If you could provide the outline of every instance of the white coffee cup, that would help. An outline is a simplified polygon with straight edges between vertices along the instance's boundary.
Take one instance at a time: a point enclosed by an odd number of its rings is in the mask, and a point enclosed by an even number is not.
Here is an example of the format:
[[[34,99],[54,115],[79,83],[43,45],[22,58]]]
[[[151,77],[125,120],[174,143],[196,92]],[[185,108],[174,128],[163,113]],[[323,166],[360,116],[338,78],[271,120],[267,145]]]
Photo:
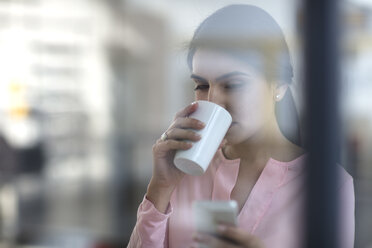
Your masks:
[[[202,121],[205,125],[204,129],[194,131],[202,136],[199,141],[193,143],[193,146],[187,150],[178,150],[173,161],[177,168],[187,174],[194,175],[201,175],[206,171],[210,163],[223,139],[231,124],[232,118],[228,111],[227,111],[222,107],[214,103],[206,101],[198,101],[198,107],[196,111],[192,113],[189,117]]]

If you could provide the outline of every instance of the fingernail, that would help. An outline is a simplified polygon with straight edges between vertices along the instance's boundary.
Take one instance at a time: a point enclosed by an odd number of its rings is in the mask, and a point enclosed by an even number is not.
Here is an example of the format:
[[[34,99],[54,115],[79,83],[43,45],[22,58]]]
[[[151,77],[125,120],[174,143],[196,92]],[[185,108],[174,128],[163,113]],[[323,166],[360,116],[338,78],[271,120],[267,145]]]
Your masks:
[[[195,101],[190,104],[193,105],[194,105],[198,102]]]
[[[201,127],[205,127],[205,123],[204,123],[200,121],[199,120],[198,125]]]

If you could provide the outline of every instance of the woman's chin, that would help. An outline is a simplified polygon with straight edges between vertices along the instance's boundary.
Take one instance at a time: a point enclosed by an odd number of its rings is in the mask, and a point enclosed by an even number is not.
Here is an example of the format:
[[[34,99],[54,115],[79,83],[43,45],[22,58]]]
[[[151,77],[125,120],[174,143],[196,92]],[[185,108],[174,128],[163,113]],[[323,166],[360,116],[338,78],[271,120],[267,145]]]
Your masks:
[[[239,139],[239,135],[236,134],[233,129],[229,129],[225,136],[225,138],[224,138],[226,141],[225,145],[231,145],[239,143],[238,141]]]
[[[238,126],[236,122],[232,122],[232,123],[229,128],[226,134],[226,138],[234,136],[237,134],[237,126]]]
[[[248,135],[247,135],[239,125],[235,124],[236,125],[231,125],[226,134],[224,139],[226,140],[226,145],[234,145],[239,144],[245,141],[250,136]]]

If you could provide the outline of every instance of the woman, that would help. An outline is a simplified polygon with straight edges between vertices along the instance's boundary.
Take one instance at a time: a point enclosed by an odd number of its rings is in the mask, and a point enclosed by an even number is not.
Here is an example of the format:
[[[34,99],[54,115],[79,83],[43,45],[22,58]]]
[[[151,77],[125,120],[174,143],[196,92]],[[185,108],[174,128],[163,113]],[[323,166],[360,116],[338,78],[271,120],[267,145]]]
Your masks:
[[[172,162],[177,149],[189,149],[194,141],[198,141],[200,137],[192,130],[201,130],[205,124],[187,117],[199,107],[195,102],[182,110],[175,116],[174,121],[153,147],[153,174],[143,201],[139,207],[137,222],[131,237],[129,247],[188,247],[202,243],[208,247],[247,247],[251,248],[270,247],[302,248],[303,233],[304,157],[304,150],[298,146],[298,128],[287,129],[285,124],[275,114],[281,110],[286,114],[291,110],[280,105],[286,103],[292,106],[292,114],[296,114],[289,86],[293,75],[288,48],[280,28],[270,15],[261,9],[248,5],[231,5],[217,11],[202,22],[196,31],[190,45],[188,59],[192,79],[195,83],[195,99],[211,101],[225,108],[232,115],[233,121],[219,149],[205,174],[198,177],[186,175],[177,169]],[[220,232],[218,237],[200,233],[195,234],[192,218],[191,207],[194,200],[231,200],[236,200],[239,206],[238,227],[220,226]],[[344,202],[342,211],[346,221],[342,233],[344,247],[353,247],[354,229],[354,199],[352,178],[340,167],[342,186],[340,190]],[[292,123],[296,123],[297,118],[288,118]]]

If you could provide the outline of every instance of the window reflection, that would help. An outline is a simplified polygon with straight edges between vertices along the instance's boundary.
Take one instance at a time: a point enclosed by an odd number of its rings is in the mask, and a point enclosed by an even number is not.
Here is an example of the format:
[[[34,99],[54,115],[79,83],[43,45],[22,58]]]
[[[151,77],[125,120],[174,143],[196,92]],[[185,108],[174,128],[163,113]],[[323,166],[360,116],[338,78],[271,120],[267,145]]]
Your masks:
[[[168,125],[176,111],[193,100],[194,93],[187,66],[185,44],[190,41],[195,28],[209,13],[231,2],[159,1],[84,1],[33,0],[29,1],[0,1],[0,101],[1,168],[0,189],[1,242],[5,244],[80,247],[118,247],[128,242],[131,231],[135,223],[137,207],[142,199],[152,172],[151,146]],[[367,1],[354,1],[344,3],[344,30],[342,73],[343,147],[341,163],[354,178],[356,197],[356,234],[355,247],[369,247],[372,243],[369,233],[371,227],[372,192],[371,147],[372,143],[371,86],[371,61],[372,5]],[[293,97],[300,116],[302,115],[302,60],[301,33],[302,5],[292,0],[281,2],[271,1],[248,1],[270,12],[282,27],[289,45],[295,74],[292,87]],[[276,60],[285,59],[279,55]]]

